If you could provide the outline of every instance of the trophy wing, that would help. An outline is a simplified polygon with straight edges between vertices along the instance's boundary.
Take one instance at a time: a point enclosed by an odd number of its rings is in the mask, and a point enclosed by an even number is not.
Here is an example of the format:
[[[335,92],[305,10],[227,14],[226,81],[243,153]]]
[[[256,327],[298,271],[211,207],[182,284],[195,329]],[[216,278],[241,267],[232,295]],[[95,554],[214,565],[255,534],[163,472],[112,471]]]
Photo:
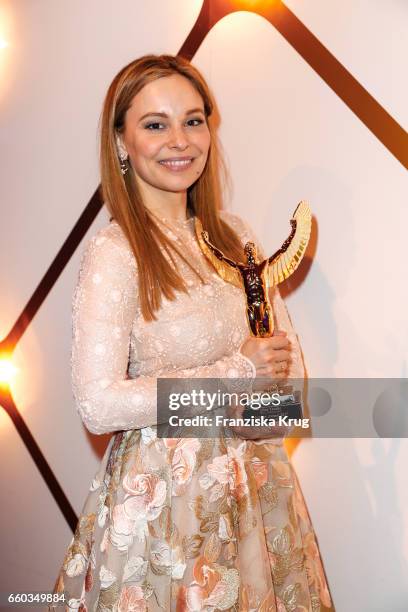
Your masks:
[[[291,275],[298,267],[304,255],[309,241],[311,230],[311,211],[307,202],[303,200],[298,204],[291,220],[292,230],[291,234],[278,251],[274,255],[269,258],[265,273],[267,287],[272,287],[280,283]]]
[[[243,281],[239,269],[233,261],[225,257],[223,253],[213,245],[209,240],[204,238],[205,234],[200,218],[196,217],[195,222],[195,230],[197,239],[201,249],[204,254],[212,264],[221,278],[226,281],[242,289]]]

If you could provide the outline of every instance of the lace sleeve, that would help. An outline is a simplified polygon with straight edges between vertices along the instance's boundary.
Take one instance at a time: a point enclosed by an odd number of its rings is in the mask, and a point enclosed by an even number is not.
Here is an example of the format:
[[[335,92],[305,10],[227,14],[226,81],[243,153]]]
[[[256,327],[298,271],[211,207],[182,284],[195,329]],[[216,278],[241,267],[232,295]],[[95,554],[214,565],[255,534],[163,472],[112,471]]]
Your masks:
[[[157,377],[141,376],[132,379],[127,375],[128,367],[131,330],[138,304],[138,288],[136,262],[124,236],[118,233],[118,228],[107,226],[98,232],[89,242],[82,257],[79,274],[72,301],[72,326],[71,375],[73,394],[77,411],[87,429],[94,434],[102,434],[122,430],[136,429],[157,424]],[[235,378],[238,385],[244,379],[252,380],[256,372],[251,362],[238,350],[208,365],[163,373],[161,377],[187,378],[191,377],[208,378],[230,378],[233,390]]]
[[[291,344],[291,361],[289,367],[288,378],[304,379],[305,371],[301,347],[298,337],[294,329],[285,303],[280,294],[279,288],[277,286],[269,290],[269,296],[275,317],[277,329],[282,330],[287,332],[287,336]],[[257,248],[258,259],[263,259],[266,257],[264,247],[256,235],[249,223],[243,220],[238,214],[227,211],[221,211],[221,217],[229,223],[239,235],[243,244],[248,241],[253,241]]]

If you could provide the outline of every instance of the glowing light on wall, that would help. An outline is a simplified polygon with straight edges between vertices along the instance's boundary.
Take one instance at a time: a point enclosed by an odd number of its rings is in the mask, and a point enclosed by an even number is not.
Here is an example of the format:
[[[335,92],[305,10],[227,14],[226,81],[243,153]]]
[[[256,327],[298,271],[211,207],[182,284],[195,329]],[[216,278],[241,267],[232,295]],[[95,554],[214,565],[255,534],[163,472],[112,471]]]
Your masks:
[[[10,38],[12,27],[12,21],[11,12],[6,7],[2,6],[0,9],[0,50],[6,49],[9,45]]]
[[[260,10],[265,8],[269,8],[272,4],[278,4],[278,0],[233,0],[232,5],[243,10]]]
[[[10,63],[10,52],[11,42],[13,39],[13,32],[14,28],[13,23],[14,20],[12,16],[11,11],[8,7],[0,6],[0,100],[1,100],[11,85],[11,77],[12,73]]]
[[[0,358],[0,386],[4,387],[10,385],[16,374],[18,370],[13,364],[11,358],[5,357]]]

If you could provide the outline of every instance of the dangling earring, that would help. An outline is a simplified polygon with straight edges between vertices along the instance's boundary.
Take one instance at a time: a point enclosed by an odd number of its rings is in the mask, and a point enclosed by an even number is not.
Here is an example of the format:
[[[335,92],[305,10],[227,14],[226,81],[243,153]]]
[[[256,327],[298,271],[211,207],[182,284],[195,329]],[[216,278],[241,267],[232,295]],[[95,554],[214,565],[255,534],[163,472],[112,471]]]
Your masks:
[[[119,136],[117,134],[116,139],[117,151],[118,153],[122,175],[124,175],[127,173],[129,166],[127,159],[128,161],[128,154]]]
[[[119,158],[122,175],[124,175],[127,173],[128,169],[127,157],[120,155]]]

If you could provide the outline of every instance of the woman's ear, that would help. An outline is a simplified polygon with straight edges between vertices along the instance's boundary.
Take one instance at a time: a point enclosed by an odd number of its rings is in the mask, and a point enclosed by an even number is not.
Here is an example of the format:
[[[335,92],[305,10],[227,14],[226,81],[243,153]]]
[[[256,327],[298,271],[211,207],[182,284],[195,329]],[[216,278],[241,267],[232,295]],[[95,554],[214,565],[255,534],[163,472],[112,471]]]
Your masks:
[[[128,157],[128,153],[125,146],[124,145],[121,137],[117,132],[116,135],[116,145],[119,158],[123,161],[127,159]]]

